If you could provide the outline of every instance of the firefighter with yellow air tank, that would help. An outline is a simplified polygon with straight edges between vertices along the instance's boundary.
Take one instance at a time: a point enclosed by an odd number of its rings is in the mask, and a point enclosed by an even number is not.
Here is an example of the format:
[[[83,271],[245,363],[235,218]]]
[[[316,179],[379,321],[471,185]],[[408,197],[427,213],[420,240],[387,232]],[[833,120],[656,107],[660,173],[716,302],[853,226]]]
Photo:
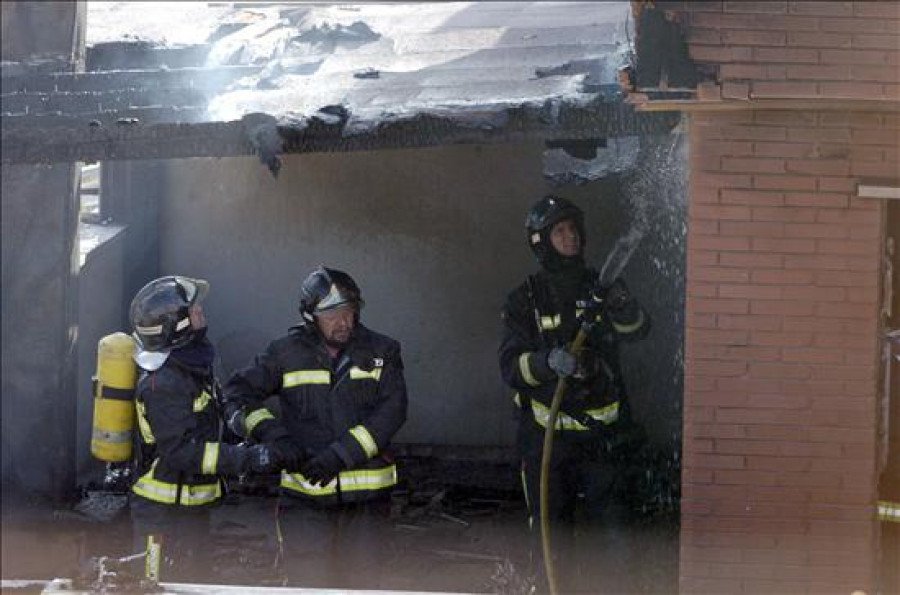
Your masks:
[[[213,375],[214,347],[206,337],[206,322],[201,302],[209,289],[206,281],[179,276],[166,276],[150,282],[138,292],[131,303],[130,316],[137,348],[133,355],[140,373],[134,397],[138,429],[135,477],[130,502],[134,540],[137,551],[146,551],[146,577],[153,581],[204,581],[210,578],[209,512],[223,497],[222,476],[252,472],[267,473],[281,467],[281,460],[264,445],[234,445],[221,442],[222,426],[216,381]]]

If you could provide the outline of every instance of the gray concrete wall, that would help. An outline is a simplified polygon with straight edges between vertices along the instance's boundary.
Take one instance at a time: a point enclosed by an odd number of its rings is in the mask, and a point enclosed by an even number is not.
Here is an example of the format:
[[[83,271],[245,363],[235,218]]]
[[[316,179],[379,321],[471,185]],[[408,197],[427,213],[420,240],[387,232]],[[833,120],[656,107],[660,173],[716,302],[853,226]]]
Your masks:
[[[207,308],[212,338],[219,347],[225,373],[249,362],[253,355],[297,320],[296,307],[300,281],[316,264],[323,263],[349,271],[360,283],[367,305],[362,315],[365,323],[402,341],[411,401],[409,421],[398,437],[399,441],[465,445],[512,445],[514,425],[509,393],[500,380],[496,356],[500,327],[499,312],[506,293],[537,267],[523,237],[526,210],[549,189],[542,178],[542,143],[514,145],[442,147],[422,150],[285,156],[280,178],[274,180],[258,160],[247,158],[172,161],[169,166],[160,208],[160,272],[201,276],[210,280],[212,288]],[[599,263],[628,217],[628,201],[620,198],[615,179],[559,192],[576,198],[586,207],[590,228],[589,260]],[[638,295],[656,287],[637,280],[632,283]]]
[[[102,337],[117,331],[126,331],[122,324],[130,297],[124,293],[125,251],[127,231],[117,226],[117,232],[90,252],[79,272],[78,353],[77,436],[77,463],[78,485],[84,485],[91,481],[102,481],[105,464],[92,457],[90,450],[93,408],[92,378],[96,372],[97,356],[97,344]]]

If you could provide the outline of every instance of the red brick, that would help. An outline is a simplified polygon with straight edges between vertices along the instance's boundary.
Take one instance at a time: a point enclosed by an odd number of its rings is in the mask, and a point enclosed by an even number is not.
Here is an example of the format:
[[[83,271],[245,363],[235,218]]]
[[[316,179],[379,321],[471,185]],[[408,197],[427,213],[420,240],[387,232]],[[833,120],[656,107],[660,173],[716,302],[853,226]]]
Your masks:
[[[869,17],[900,19],[900,6],[895,2],[864,1],[854,2],[854,11],[857,16]]]
[[[832,177],[820,176],[818,179],[818,190],[821,192],[837,192],[846,194],[856,192],[856,183],[853,179],[845,177]],[[852,195],[848,197],[852,199]]]
[[[874,522],[868,522],[841,521],[829,520],[818,520],[814,519],[809,521],[809,534],[813,536],[817,535],[838,537],[853,536],[863,538],[870,538],[874,532]]]
[[[871,81],[891,83],[897,82],[900,78],[897,68],[893,66],[873,64],[854,64],[850,66],[852,79],[856,81]]]
[[[694,250],[687,252],[687,265],[690,270],[694,266],[713,266],[718,264],[718,258],[719,254],[716,252],[705,252]],[[692,226],[697,224],[696,223],[692,224]]]
[[[809,333],[798,333],[776,332],[754,331],[752,334],[752,344],[784,347],[791,347],[808,346],[813,344],[813,335]],[[792,304],[796,309],[814,310],[814,305],[795,302],[783,302],[780,304]],[[751,304],[751,311],[763,309],[761,304]],[[788,309],[782,305],[782,309]]]
[[[777,363],[753,363],[749,365],[750,374],[754,377],[758,378],[797,379],[810,378],[812,373],[810,367],[806,365],[793,365]]]
[[[692,147],[692,160],[694,155],[700,155],[711,154],[719,156],[723,155],[736,156],[748,156],[753,154],[753,143],[749,141],[736,142],[734,141],[710,140],[702,142],[699,146]]]
[[[775,455],[779,453],[777,443],[751,441],[741,440],[719,439],[714,442],[714,451],[721,454],[763,455]]]
[[[786,167],[788,172],[819,175],[848,175],[850,168],[850,164],[847,160],[837,159],[796,159],[786,161]]]
[[[785,46],[787,39],[787,34],[783,31],[765,31],[743,30],[729,30],[721,31],[721,39],[722,43],[727,45],[748,46]]]
[[[780,314],[788,316],[810,316],[815,314],[815,305],[810,303],[804,303],[792,301],[768,301],[764,302],[750,302],[750,311],[754,314]],[[792,334],[791,336],[801,340],[805,339],[805,341],[799,344],[807,345],[812,343],[812,335]],[[778,344],[776,343],[761,343],[760,341],[763,337],[754,336],[754,344]]]
[[[886,129],[882,130],[852,130],[852,141],[870,145],[896,145],[900,144],[900,130],[894,129]]]
[[[821,254],[835,254],[845,256],[877,256],[879,252],[879,247],[877,242],[858,241],[850,240],[823,240],[816,240],[816,251]]]
[[[882,96],[882,86],[877,83],[843,82],[823,82],[819,84],[819,91],[823,97],[834,98],[865,99],[877,98]]]
[[[772,238],[785,237],[784,224],[776,222],[730,222],[724,221],[720,225],[722,235],[731,236],[766,237]]]
[[[749,311],[749,302],[746,300],[706,299],[698,299],[689,300],[688,306],[698,312],[715,313],[744,314]]]
[[[748,207],[740,206],[722,206],[696,205],[689,208],[689,216],[691,220],[698,219],[703,220],[705,219],[717,221],[749,221],[751,217],[751,211]]]
[[[691,401],[697,405],[718,406],[736,407],[741,406],[746,406],[747,395],[738,393],[724,393],[720,391],[710,391],[708,392],[696,392],[692,394]],[[720,346],[715,346],[716,349],[724,351],[730,348]]]
[[[784,127],[769,127],[746,125],[727,125],[720,127],[720,132],[725,139],[740,140],[769,141],[784,141],[787,136],[787,129]]]
[[[779,48],[753,47],[753,54],[754,61],[761,62],[786,63],[798,63],[815,64],[819,62],[819,50],[815,49],[799,48]],[[784,35],[783,33],[773,32],[769,34],[777,34]]]
[[[746,430],[744,426],[735,426],[720,424],[686,424],[684,428],[684,434],[698,437],[719,438],[746,438]],[[709,481],[695,483],[712,483],[712,478],[710,473]],[[687,483],[683,471],[682,478],[683,483]]]
[[[751,239],[752,252],[766,252],[788,254],[793,254],[814,253],[816,250],[815,240],[806,238],[800,239],[787,239],[765,238],[756,237]]]
[[[842,209],[847,207],[849,203],[849,196],[842,194],[821,192],[817,193],[789,193],[785,194],[785,205],[795,207],[813,207],[836,208]],[[819,181],[820,190],[822,185],[822,178]]]
[[[693,187],[690,192],[690,204],[719,204],[719,189],[710,187]]]
[[[695,330],[690,333],[694,340],[709,344],[732,345],[747,345],[749,337],[747,332],[743,331],[726,331],[725,330]]]
[[[864,305],[853,303],[829,303],[820,301],[816,306],[816,313],[820,316],[839,318],[857,319],[866,320],[875,315],[876,307],[865,307]],[[839,291],[839,289],[831,289],[827,291]]]
[[[723,284],[719,286],[719,296],[725,298],[746,298],[752,300],[777,300],[781,298],[783,289],[777,286],[753,285],[739,285]]]
[[[852,161],[850,165],[850,172],[854,177],[869,178],[876,178],[891,179],[892,176],[896,176],[900,164],[893,162]]]
[[[713,422],[714,418],[713,414],[714,408],[712,407],[705,407],[686,405],[684,408],[683,418],[685,423],[708,423]]]
[[[791,1],[789,10],[790,14],[824,16],[849,16],[853,14],[853,2],[815,1]]]
[[[816,209],[808,208],[780,207],[760,207],[752,209],[752,219],[755,221],[765,221],[789,223],[811,223],[816,221],[817,214],[821,211]]]
[[[820,49],[821,62],[824,64],[866,64],[868,65],[889,64],[889,52],[878,50],[859,50],[837,49]]]
[[[729,238],[702,236],[691,236],[688,240],[688,248],[692,249],[728,251],[746,251],[750,249],[750,240],[747,238]]]
[[[841,64],[833,65],[805,65],[787,65],[787,78],[798,80],[837,81],[847,81],[851,79],[851,66]]]
[[[850,142],[851,138],[851,131],[844,129],[820,128],[789,128],[786,133],[786,137],[789,142]],[[848,83],[823,83],[819,85],[844,84]]]
[[[817,210],[817,220],[826,223],[858,224],[865,225],[877,225],[880,221],[880,217],[878,211],[840,210]]]
[[[854,303],[872,304],[877,303],[880,298],[879,293],[876,288],[847,288],[847,300]]]
[[[690,467],[685,467],[682,471],[682,479],[683,483],[704,484],[709,484],[713,483],[713,472],[710,470],[697,469]]]
[[[751,279],[753,283],[760,284],[799,285],[807,285],[813,282],[814,276],[812,271],[794,270],[756,270],[751,273]]]
[[[843,352],[838,350],[830,350],[818,348],[810,349],[783,349],[783,362],[788,363],[830,364],[838,364],[842,363],[843,357]]]
[[[698,468],[707,469],[745,469],[744,456],[711,454],[697,454],[692,457],[692,465]]]
[[[781,356],[781,352],[779,348],[771,347],[759,347],[740,346],[736,347],[723,347],[720,359],[728,361],[767,362],[775,362],[780,360]]]
[[[757,64],[731,64],[727,63],[720,66],[719,73],[719,78],[723,81],[733,79],[743,80],[744,79],[764,79],[768,78],[767,70],[765,65]]]
[[[819,113],[819,123],[823,126],[861,128],[872,128],[879,129],[885,126],[882,114],[875,113],[855,112],[834,112],[828,111]]]
[[[778,443],[778,452],[783,455],[790,456],[806,457],[819,458],[833,458],[842,456],[842,448],[840,444],[836,444],[816,442],[787,441]]]
[[[825,289],[821,287],[809,286],[800,286],[798,287],[784,287],[783,290],[784,299],[812,302],[843,302],[847,299],[843,288],[831,288]]]
[[[717,470],[713,472],[714,479],[714,483],[724,485],[741,485],[764,486],[773,486],[778,485],[776,479],[776,474],[771,472],[752,471],[742,470]]]
[[[690,273],[693,279],[699,281],[738,283],[748,282],[750,278],[750,272],[744,269],[739,269],[719,267],[694,267]]]
[[[816,472],[804,471],[806,472],[795,472],[781,471],[776,476],[776,485],[804,487],[835,488],[841,486],[841,478],[832,473]]]
[[[813,378],[825,380],[872,380],[877,376],[876,372],[876,368],[873,364],[872,366],[839,366],[813,367]]]
[[[811,469],[811,460],[806,457],[791,457],[779,456],[775,457],[755,456],[748,456],[746,459],[746,469],[766,471],[782,471],[799,472],[806,471]],[[793,507],[796,515],[796,507]]]
[[[814,32],[809,32],[787,31],[787,45],[794,47],[838,48],[847,48],[851,47],[853,37],[849,34],[845,34]]]
[[[798,176],[792,175],[775,175],[757,174],[753,176],[753,187],[757,189],[772,190],[816,190],[816,179],[811,177]]]
[[[849,236],[849,227],[841,224],[817,223],[785,223],[785,232],[788,237],[795,238],[820,238],[843,239]]]
[[[785,161],[782,159],[747,158],[722,157],[722,171],[754,173],[781,173],[785,172]]]
[[[742,581],[739,579],[730,579],[697,577],[686,574],[682,574],[679,578],[679,592],[687,594],[709,595],[741,595],[743,592]]]
[[[867,19],[827,18],[822,18],[819,22],[819,29],[824,32],[850,33],[859,34],[868,32],[871,33],[884,33],[889,32],[890,26],[890,21],[881,19]]]
[[[736,27],[739,28],[752,28],[765,30],[810,31],[819,31],[819,19],[814,17],[755,15],[752,19],[752,27]]]
[[[870,289],[877,289],[879,282],[879,276],[875,273],[846,272],[821,271],[816,274],[816,285],[824,287],[872,288]]]
[[[747,175],[735,174],[697,173],[692,173],[690,177],[690,182],[691,188],[698,187],[751,188],[751,176]]]
[[[815,146],[810,143],[755,143],[753,146],[753,154],[758,156],[765,157],[807,158],[816,156],[815,151]]]
[[[765,99],[766,98],[814,98],[818,96],[819,92],[816,83],[808,82],[784,81],[763,81],[757,80],[752,83],[750,96],[753,98]],[[762,77],[751,77],[754,78],[764,78]]]
[[[772,331],[781,329],[781,317],[777,316],[743,315],[720,315],[718,318],[718,327],[722,329],[763,330],[767,330]]]
[[[720,253],[720,263],[724,266],[750,267],[759,268],[782,268],[785,258],[783,255],[773,254],[737,253]]]
[[[686,284],[686,293],[688,297],[715,298],[717,295],[717,286],[714,284],[710,284],[700,283],[688,280]]]
[[[745,190],[721,189],[721,203],[724,205],[750,205],[773,206],[779,206],[784,204],[784,197],[783,193],[754,190]]]

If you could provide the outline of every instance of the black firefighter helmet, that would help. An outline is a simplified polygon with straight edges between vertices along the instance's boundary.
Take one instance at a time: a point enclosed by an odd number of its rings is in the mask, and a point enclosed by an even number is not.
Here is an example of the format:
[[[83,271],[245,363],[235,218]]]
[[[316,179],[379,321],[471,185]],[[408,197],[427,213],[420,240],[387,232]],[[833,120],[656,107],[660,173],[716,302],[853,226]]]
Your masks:
[[[582,262],[582,256],[564,257],[557,252],[551,243],[550,236],[553,226],[563,220],[570,219],[574,221],[579,233],[581,245],[581,252],[583,252],[585,244],[584,215],[582,210],[572,202],[564,198],[551,195],[547,195],[542,198],[532,207],[527,216],[525,225],[528,243],[540,264],[545,267],[551,269],[573,262]]]
[[[208,281],[181,276],[166,276],[151,281],[138,291],[130,304],[130,320],[139,349],[139,353],[165,353],[188,344],[193,340],[196,332],[191,326],[189,308],[203,299],[208,291],[209,286]]]
[[[350,275],[340,270],[328,268],[321,265],[308,275],[301,285],[299,311],[306,322],[312,322],[316,314],[348,304],[353,305],[358,312],[364,304],[359,288]]]

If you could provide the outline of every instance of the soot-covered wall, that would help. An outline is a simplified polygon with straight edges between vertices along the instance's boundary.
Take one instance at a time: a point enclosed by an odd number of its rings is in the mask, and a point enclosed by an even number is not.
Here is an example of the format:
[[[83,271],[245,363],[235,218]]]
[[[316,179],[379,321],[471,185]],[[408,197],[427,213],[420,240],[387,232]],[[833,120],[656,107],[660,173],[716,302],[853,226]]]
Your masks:
[[[524,216],[533,202],[551,189],[542,177],[542,143],[512,145],[461,146],[411,150],[286,156],[277,180],[254,158],[203,159],[170,161],[160,204],[160,273],[200,276],[212,282],[207,307],[211,337],[219,349],[225,374],[246,363],[271,340],[297,321],[298,288],[303,277],[319,262],[348,271],[361,286],[366,303],[363,322],[402,341],[410,399],[409,419],[398,441],[455,445],[511,445],[514,438],[514,419],[510,396],[499,377],[496,353],[500,328],[499,311],[506,294],[537,266],[524,240]],[[663,277],[651,259],[673,262],[672,268],[682,272],[683,242],[656,248],[651,228],[624,272],[636,294],[646,299],[658,322],[654,338],[628,352],[640,364],[628,366],[637,377],[632,382],[639,415],[649,414],[648,427],[658,441],[668,440],[680,427],[680,375],[682,280]],[[577,200],[586,210],[590,238],[588,259],[599,267],[605,253],[633,222],[634,203],[623,191],[628,178],[623,176],[554,191]],[[652,203],[652,191],[645,188],[644,202]],[[665,380],[653,374],[663,368]]]

